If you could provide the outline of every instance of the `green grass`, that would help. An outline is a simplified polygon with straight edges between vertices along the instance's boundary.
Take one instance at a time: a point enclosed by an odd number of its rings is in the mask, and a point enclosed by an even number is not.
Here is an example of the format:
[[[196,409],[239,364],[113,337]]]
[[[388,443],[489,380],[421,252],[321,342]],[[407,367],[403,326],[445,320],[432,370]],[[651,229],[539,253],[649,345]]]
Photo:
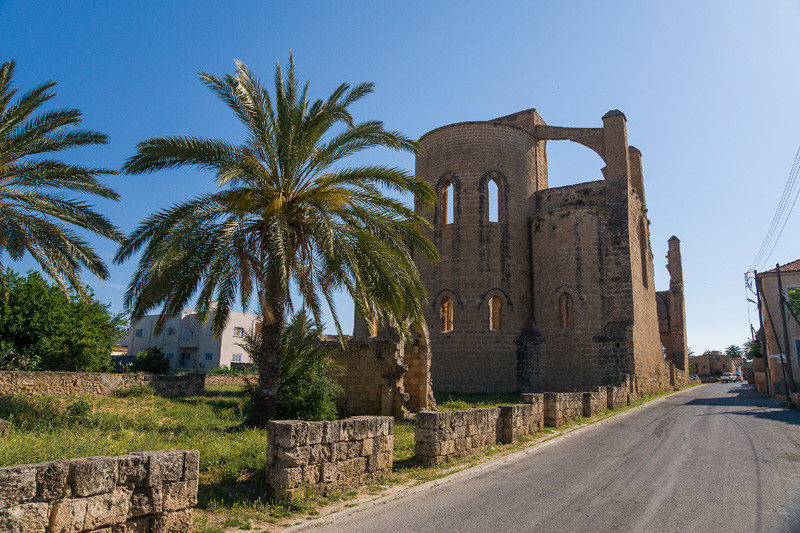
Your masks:
[[[497,407],[501,405],[509,405],[521,403],[522,393],[518,392],[501,394],[461,393],[436,393],[435,398],[439,411],[451,411],[476,407],[484,408],[489,407]]]

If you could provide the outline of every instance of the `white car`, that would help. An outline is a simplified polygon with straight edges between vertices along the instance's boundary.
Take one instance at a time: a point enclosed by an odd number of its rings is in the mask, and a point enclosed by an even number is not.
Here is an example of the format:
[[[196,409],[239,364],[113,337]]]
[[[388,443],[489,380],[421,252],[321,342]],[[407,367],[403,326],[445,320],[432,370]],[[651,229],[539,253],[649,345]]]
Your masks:
[[[736,379],[733,373],[729,372],[724,372],[721,378],[721,382],[726,383],[734,382]]]

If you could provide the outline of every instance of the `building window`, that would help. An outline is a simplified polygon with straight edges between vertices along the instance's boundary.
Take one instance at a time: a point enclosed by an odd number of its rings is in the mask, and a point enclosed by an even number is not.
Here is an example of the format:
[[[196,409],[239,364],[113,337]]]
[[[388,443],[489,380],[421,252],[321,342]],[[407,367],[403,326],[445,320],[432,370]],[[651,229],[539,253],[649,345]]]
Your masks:
[[[191,355],[192,354],[183,352],[184,353],[180,353],[180,361],[179,363],[181,367],[189,366],[191,362]]]
[[[496,179],[492,178],[487,182],[488,202],[488,222],[499,222],[499,204],[500,200],[499,195],[499,187]]]
[[[211,361],[213,358],[213,353],[211,352],[206,352],[205,355],[205,360],[207,361]]]
[[[440,204],[443,211],[442,218],[446,225],[454,223],[454,184],[448,180],[444,185]]]
[[[234,337],[240,337],[238,338],[244,337],[244,335],[245,331],[243,327],[234,327],[233,334]]]
[[[135,337],[139,338],[143,337],[143,329],[135,329]]]
[[[166,353],[166,355],[167,359],[172,360],[174,357],[174,353]]]
[[[213,335],[213,326],[208,326],[207,329],[207,334],[209,335]]]
[[[501,309],[502,311],[501,301],[499,297],[497,295],[490,297],[489,304],[489,329],[493,331],[500,331],[501,327]]]
[[[560,325],[562,329],[573,328],[573,303],[571,295],[565,292],[559,296],[560,316]]]
[[[232,362],[236,362],[238,363],[242,362],[242,354],[240,353],[234,353],[232,356]]]
[[[440,332],[449,332],[453,330],[453,305],[452,301],[449,297],[445,297],[442,301],[440,308]]]
[[[648,265],[647,267],[648,260],[647,249],[648,251],[646,233],[644,222],[644,217],[640,218],[639,231],[639,237],[640,255],[642,275],[642,282],[645,288],[647,288],[649,283],[648,272]]]
[[[174,336],[176,332],[175,328],[174,327],[170,327],[168,328],[167,329],[167,336]]]

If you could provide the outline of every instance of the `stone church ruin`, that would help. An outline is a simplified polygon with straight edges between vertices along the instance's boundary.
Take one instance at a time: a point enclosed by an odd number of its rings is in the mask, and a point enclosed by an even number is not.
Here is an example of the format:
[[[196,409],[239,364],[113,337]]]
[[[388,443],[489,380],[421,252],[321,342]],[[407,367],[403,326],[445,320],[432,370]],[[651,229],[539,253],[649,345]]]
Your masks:
[[[602,117],[603,127],[579,128],[546,125],[534,108],[486,122],[465,122],[442,126],[422,136],[423,153],[416,158],[416,175],[432,185],[440,203],[430,211],[415,207],[432,223],[427,235],[438,248],[442,260],[437,266],[420,259],[417,265],[430,297],[425,313],[427,328],[415,337],[415,345],[405,348],[389,335],[375,335],[370,324],[357,316],[349,351],[339,356],[348,368],[343,406],[346,413],[397,415],[406,408],[419,411],[434,407],[431,390],[447,392],[561,392],[593,390],[597,387],[622,387],[636,395],[671,389],[686,382],[688,364],[680,242],[675,236],[668,241],[669,290],[656,292],[640,151],[628,144],[625,115],[617,109]],[[571,140],[596,152],[604,160],[603,179],[554,188],[548,187],[547,141]]]

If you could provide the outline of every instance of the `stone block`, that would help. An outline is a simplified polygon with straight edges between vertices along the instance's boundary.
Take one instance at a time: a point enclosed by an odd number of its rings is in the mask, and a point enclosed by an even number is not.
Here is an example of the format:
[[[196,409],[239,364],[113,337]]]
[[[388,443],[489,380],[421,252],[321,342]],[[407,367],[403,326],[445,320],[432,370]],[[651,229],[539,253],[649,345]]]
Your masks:
[[[77,499],[67,499],[59,500],[53,503],[50,513],[50,530],[55,533],[81,532],[86,519],[88,500],[87,498],[79,498]],[[122,517],[123,522],[126,517]]]
[[[435,412],[429,411],[418,412],[416,419],[416,426],[421,428],[432,429],[436,429],[438,425],[438,420],[442,413]]]
[[[322,442],[328,444],[340,441],[340,426],[338,421],[327,421],[322,423]]]
[[[37,495],[36,472],[37,470],[35,465],[20,465],[0,468],[0,510],[9,508],[17,504],[32,500]]]
[[[49,525],[48,503],[27,503],[8,508],[0,508],[0,531],[8,533],[46,533]]]
[[[325,484],[329,484],[336,483],[339,477],[339,471],[337,463],[323,463],[320,468],[320,482]]]
[[[145,484],[148,476],[150,460],[150,455],[125,455],[117,458],[118,466],[118,485],[125,486],[131,489]]]
[[[273,445],[285,448],[289,448],[304,444],[307,438],[307,426],[298,421],[270,421],[267,428],[270,441]]]
[[[69,489],[68,480],[70,465],[69,461],[53,461],[55,462],[44,463],[36,465],[37,471],[36,475],[37,489],[37,497],[42,500],[47,501],[51,501],[69,496],[71,491]]]
[[[161,486],[153,486],[151,487],[146,487],[135,490],[131,493],[130,505],[128,513],[128,518],[138,517],[140,516],[158,513],[162,512],[164,495]]]
[[[276,459],[281,466],[295,467],[304,466],[309,463],[311,447],[309,446],[296,446],[298,447],[285,448],[281,447],[277,449]]]
[[[7,420],[0,419],[0,438],[4,438],[7,437],[10,432],[11,426],[10,422],[6,421]]]
[[[152,531],[160,533],[183,533],[193,530],[193,524],[191,510],[182,510],[175,512],[168,512],[156,517],[152,521]]]
[[[84,529],[90,531],[101,527],[110,526],[123,523],[127,520],[130,503],[130,490],[124,487],[117,487],[112,493],[95,495],[86,499],[87,504],[85,521],[83,525]]]
[[[125,529],[120,532],[124,531],[124,533],[151,533],[151,517],[142,517],[129,520],[125,523]],[[116,530],[114,533],[118,533]]]
[[[198,479],[199,473],[200,454],[198,450],[190,450],[184,452],[184,464],[182,480],[186,481]]]
[[[70,461],[69,483],[72,495],[82,497],[111,492],[117,484],[118,470],[116,459],[107,457],[78,458]]]
[[[164,512],[180,510],[195,506],[197,502],[198,480],[191,480],[189,481],[180,481],[169,483],[165,483],[163,487],[163,503],[162,508]]]
[[[160,475],[162,482],[171,482],[182,480],[184,469],[184,454],[182,451],[170,450],[166,450],[156,454]]]

